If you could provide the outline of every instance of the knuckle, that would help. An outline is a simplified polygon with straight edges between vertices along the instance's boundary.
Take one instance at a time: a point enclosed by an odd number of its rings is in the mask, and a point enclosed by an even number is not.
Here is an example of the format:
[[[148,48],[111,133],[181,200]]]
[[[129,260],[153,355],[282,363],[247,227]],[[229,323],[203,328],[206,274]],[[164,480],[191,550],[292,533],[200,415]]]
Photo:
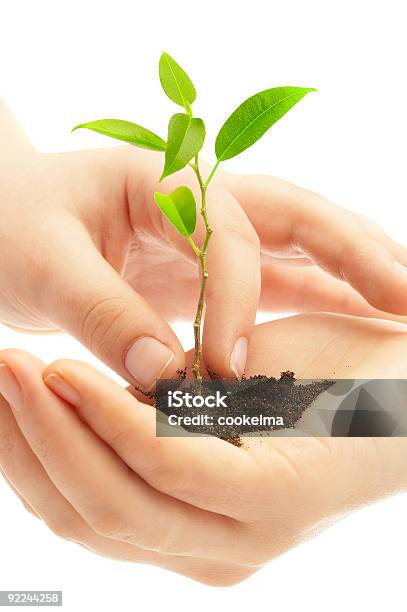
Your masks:
[[[38,518],[38,515],[33,508],[25,499],[20,496],[19,497],[21,502],[26,511],[28,512],[35,517]]]
[[[359,239],[358,233],[354,232],[350,232],[348,236],[343,240],[342,254],[343,259],[347,255],[348,260],[353,262],[354,258],[360,256],[363,252],[363,244]]]
[[[106,538],[123,542],[163,554],[171,552],[176,555],[176,552],[172,552],[172,537],[162,533],[162,530],[156,527],[151,520],[145,517],[141,509],[139,516],[132,516],[130,523],[118,512],[110,511],[97,511],[95,515],[89,522],[92,529],[96,534]],[[169,528],[169,533],[173,530]]]
[[[148,547],[158,553],[163,555],[176,556],[190,556],[190,552],[188,544],[185,540],[185,529],[182,521],[177,525],[168,525],[165,532],[162,531],[154,536],[154,540],[150,543]]]
[[[48,462],[55,457],[55,449],[52,441],[49,437],[45,436],[37,437],[32,443],[32,448],[36,456],[42,461]]]
[[[250,225],[246,225],[244,230],[239,228],[231,227],[227,228],[227,232],[229,236],[236,237],[239,241],[250,249],[260,253],[260,239],[257,233],[254,228]]]
[[[241,567],[253,570],[261,568],[269,562],[274,556],[265,544],[264,540],[260,536],[257,538],[251,538],[244,545],[240,546],[238,551],[234,560]]]
[[[129,327],[129,321],[130,317],[125,300],[119,297],[111,297],[97,300],[85,305],[82,312],[81,335],[87,345],[91,351],[106,354],[106,352],[111,353],[126,331]]]
[[[107,538],[128,541],[130,541],[133,537],[128,525],[118,513],[109,511],[102,511],[104,512],[99,512],[90,520],[92,529],[98,534]]]
[[[363,251],[359,241],[355,239],[354,234],[350,234],[337,248],[331,255],[331,260],[328,264],[328,269],[331,268],[332,270],[340,280],[344,280],[348,282],[349,271],[353,269],[355,261],[360,261],[363,256]]]
[[[74,514],[71,513],[66,515],[60,515],[56,517],[45,519],[45,523],[52,532],[59,537],[65,540],[79,541],[81,539],[83,528],[81,519]]]
[[[215,566],[214,567],[204,568],[198,571],[196,578],[198,581],[208,586],[219,587],[224,587],[233,586],[243,581],[256,571],[255,569],[233,567],[219,568]]]
[[[185,469],[180,465],[178,470],[177,466],[171,462],[166,463],[162,462],[153,467],[145,477],[147,481],[160,490],[168,492],[175,498],[188,502],[194,499],[198,484],[187,474]]]
[[[233,541],[239,542],[238,549],[236,552],[234,560],[240,567],[253,571],[266,565],[274,556],[269,545],[270,540],[263,526],[259,524],[256,527],[234,521],[229,523],[231,531],[230,535]],[[276,534],[272,534],[274,535],[273,547],[278,544]]]

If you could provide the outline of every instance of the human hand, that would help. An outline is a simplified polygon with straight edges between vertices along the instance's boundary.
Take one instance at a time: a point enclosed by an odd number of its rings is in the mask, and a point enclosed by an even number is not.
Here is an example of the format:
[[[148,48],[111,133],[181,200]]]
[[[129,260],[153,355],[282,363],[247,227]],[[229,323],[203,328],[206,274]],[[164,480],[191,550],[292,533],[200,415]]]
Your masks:
[[[152,198],[160,171],[160,159],[153,154],[126,147],[76,153],[42,155],[27,145],[11,148],[9,158],[3,157],[0,169],[0,194],[2,221],[0,232],[0,281],[2,288],[0,319],[7,324],[37,330],[64,328],[131,383],[148,391],[159,376],[172,377],[184,364],[184,351],[167,321],[192,317],[198,289],[197,266],[190,248],[163,218]],[[400,264],[407,264],[407,251],[384,235],[377,227],[311,193],[270,177],[239,177],[221,172],[208,193],[208,208],[214,229],[208,261],[209,274],[204,339],[204,359],[209,369],[224,377],[243,374],[246,358],[246,341],[251,335],[262,285],[261,306],[268,309],[329,310],[368,316],[387,316],[375,309],[392,313],[407,314],[407,276]],[[169,192],[181,181],[194,189],[194,178],[186,169],[181,177],[170,177],[162,183]],[[287,258],[298,263],[316,261],[317,267],[289,267],[280,263]],[[199,225],[194,239],[202,242],[203,227]],[[260,249],[262,253],[262,284],[261,279]]]
[[[155,564],[212,585],[229,585],[243,580],[276,556],[313,535],[349,511],[406,488],[407,444],[403,438],[245,438],[241,449],[216,438],[156,438],[154,410],[86,364],[61,359],[44,370],[44,364],[24,352],[9,350],[0,352],[0,387],[11,408],[3,399],[0,411],[0,468],[23,501],[60,536],[75,541],[100,554],[129,561]],[[275,375],[289,365],[300,378],[329,376],[328,366],[335,369],[338,377],[377,377],[378,373],[396,377],[406,377],[405,353],[407,333],[401,324],[329,315],[301,315],[256,327],[250,345],[247,373]]]

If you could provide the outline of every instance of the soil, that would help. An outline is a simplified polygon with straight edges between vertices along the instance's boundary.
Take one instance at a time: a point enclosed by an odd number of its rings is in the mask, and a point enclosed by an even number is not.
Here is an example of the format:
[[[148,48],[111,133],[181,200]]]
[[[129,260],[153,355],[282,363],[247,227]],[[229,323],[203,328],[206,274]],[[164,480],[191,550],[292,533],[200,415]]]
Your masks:
[[[287,371],[282,373],[279,379],[262,375],[257,375],[234,382],[234,390],[228,397],[226,414],[235,416],[239,415],[262,414],[272,417],[282,417],[284,424],[265,427],[251,424],[244,424],[237,426],[220,425],[216,422],[208,427],[185,426],[184,429],[202,434],[214,435],[237,446],[242,446],[241,435],[254,434],[267,435],[267,430],[271,430],[293,428],[304,412],[319,395],[335,383],[331,380],[316,380],[305,384],[297,383],[293,372]],[[202,413],[202,408],[197,408],[184,406],[170,411],[181,417],[193,417]],[[181,386],[188,384],[193,385],[194,381],[186,381],[185,371],[178,373]],[[211,377],[214,382],[224,383],[226,387],[231,381],[217,381],[213,374]],[[187,390],[191,391],[191,387]]]

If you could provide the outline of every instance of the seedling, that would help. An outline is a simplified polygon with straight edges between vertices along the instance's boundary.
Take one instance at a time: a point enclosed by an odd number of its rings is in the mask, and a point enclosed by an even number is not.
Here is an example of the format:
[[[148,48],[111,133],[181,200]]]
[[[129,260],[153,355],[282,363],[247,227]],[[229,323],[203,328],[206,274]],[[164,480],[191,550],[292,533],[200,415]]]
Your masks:
[[[169,194],[154,193],[155,202],[167,219],[189,243],[199,262],[200,270],[200,290],[194,325],[195,351],[192,371],[195,378],[201,381],[202,333],[202,319],[208,275],[207,262],[208,247],[213,230],[208,219],[206,200],[207,190],[221,162],[235,157],[254,144],[273,125],[307,94],[316,89],[289,86],[272,88],[260,92],[247,99],[230,115],[221,128],[216,138],[215,145],[216,162],[207,177],[202,177],[199,161],[199,154],[205,141],[205,126],[203,120],[193,116],[192,105],[196,98],[196,90],[190,78],[174,59],[164,52],[159,60],[159,76],[162,87],[167,96],[176,104],[183,108],[183,112],[175,114],[169,119],[167,141],[142,126],[128,121],[113,119],[103,119],[77,125],[74,129],[86,128],[139,147],[164,153],[164,166],[160,181],[188,166],[192,169],[196,176],[200,193],[200,212],[205,228],[205,235],[202,245],[197,245],[193,238],[196,225],[196,201],[193,193],[187,186],[180,186]]]

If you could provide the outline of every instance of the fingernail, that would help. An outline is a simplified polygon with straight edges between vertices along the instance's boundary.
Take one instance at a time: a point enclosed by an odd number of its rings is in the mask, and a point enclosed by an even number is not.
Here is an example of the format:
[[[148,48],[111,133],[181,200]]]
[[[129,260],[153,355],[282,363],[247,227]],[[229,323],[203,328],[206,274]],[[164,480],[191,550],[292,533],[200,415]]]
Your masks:
[[[0,393],[13,409],[19,410],[23,404],[23,394],[20,386],[14,374],[10,368],[6,363],[2,362],[0,365]]]
[[[67,382],[60,373],[56,372],[47,375],[44,379],[44,381],[49,388],[68,403],[74,406],[80,406],[80,396],[76,389],[73,388],[72,385]]]
[[[236,342],[232,351],[230,359],[230,368],[235,374],[238,379],[242,378],[246,365],[248,345],[248,340],[244,337],[240,337]]]
[[[175,356],[173,352],[166,346],[156,339],[151,337],[142,337],[135,342],[126,353],[125,358],[125,366],[127,370],[141,388],[148,392],[153,388],[157,379],[161,377]]]

